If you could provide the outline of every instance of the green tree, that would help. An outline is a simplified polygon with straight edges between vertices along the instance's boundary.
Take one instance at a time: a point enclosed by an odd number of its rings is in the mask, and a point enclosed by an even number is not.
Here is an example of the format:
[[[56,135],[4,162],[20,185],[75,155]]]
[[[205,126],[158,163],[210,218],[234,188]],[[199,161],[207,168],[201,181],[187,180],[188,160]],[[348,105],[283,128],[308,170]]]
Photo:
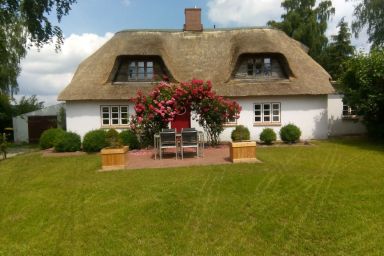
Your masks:
[[[325,51],[320,62],[332,77],[335,80],[337,80],[343,71],[343,63],[353,55],[355,49],[353,45],[352,47],[351,40],[351,33],[347,22],[345,22],[343,17],[338,24],[339,31],[337,35],[332,35],[331,38],[332,42],[328,46]]]
[[[327,27],[327,23],[330,18],[335,12],[335,10],[332,6],[332,2],[329,0],[322,0],[316,8],[316,0],[284,0],[281,5],[285,10],[286,12],[281,16],[282,22],[272,21],[267,22],[269,26],[283,30],[287,35],[301,42],[309,47],[309,53],[314,59],[318,60],[328,41],[325,35]]]
[[[4,128],[11,127],[12,127],[12,107],[10,103],[10,100],[8,96],[0,92],[0,133],[1,135],[4,131]]]
[[[63,37],[62,30],[57,26],[52,24],[48,18],[54,10],[56,13],[57,21],[60,22],[63,16],[67,15],[71,8],[71,6],[77,0],[46,0],[42,1],[30,0],[0,0],[0,88],[0,92],[11,96],[18,91],[17,78],[20,72],[20,60],[25,57],[27,48],[34,45],[40,48],[45,44],[53,41],[55,37],[57,50],[63,42]]]
[[[357,38],[361,30],[366,27],[369,38],[369,42],[373,43],[373,47],[384,47],[384,0],[363,0],[355,6],[354,15],[356,19],[352,22],[352,30]]]
[[[44,102],[39,102],[36,96],[37,95],[33,95],[28,98],[24,96],[20,99],[19,103],[18,103],[15,105],[13,115],[16,116],[26,113],[38,110],[43,108],[44,106]]]
[[[368,133],[374,137],[384,140],[384,49],[374,49],[369,54],[359,53],[345,63],[345,71],[342,75],[339,81],[342,86],[342,90],[345,96],[344,99],[345,103],[355,108],[358,114],[363,116],[363,121],[367,127]]]

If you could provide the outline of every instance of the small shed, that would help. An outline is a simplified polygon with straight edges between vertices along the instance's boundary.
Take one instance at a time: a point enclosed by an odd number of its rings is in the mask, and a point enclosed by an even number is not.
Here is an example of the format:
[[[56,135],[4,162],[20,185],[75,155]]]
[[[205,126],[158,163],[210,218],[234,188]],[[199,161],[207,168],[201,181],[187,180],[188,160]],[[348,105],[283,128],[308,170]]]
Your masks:
[[[65,108],[65,103],[61,103],[55,105],[49,106],[39,110],[27,113],[14,117],[13,118],[14,141],[17,143],[27,142],[30,143],[37,143],[43,131],[50,128],[55,128],[59,127],[59,117],[60,109]]]

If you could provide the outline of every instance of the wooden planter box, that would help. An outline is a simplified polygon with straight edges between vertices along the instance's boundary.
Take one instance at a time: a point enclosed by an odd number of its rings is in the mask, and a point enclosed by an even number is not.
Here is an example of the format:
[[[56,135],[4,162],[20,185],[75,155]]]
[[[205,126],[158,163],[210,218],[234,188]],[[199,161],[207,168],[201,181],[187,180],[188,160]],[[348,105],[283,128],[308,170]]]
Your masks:
[[[128,146],[125,146],[121,148],[105,148],[101,150],[102,164],[102,170],[107,170],[124,169],[126,166],[128,162],[128,156],[127,152],[129,148]]]
[[[259,162],[256,158],[256,142],[254,141],[244,141],[242,142],[231,142],[230,149],[230,157],[231,161],[235,163],[242,162]]]

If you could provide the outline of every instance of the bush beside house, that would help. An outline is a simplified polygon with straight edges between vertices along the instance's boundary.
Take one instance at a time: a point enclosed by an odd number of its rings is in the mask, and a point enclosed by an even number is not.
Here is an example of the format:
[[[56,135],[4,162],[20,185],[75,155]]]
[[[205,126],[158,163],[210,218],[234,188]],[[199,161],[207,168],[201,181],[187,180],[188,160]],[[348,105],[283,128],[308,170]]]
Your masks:
[[[102,129],[97,129],[99,130],[92,130],[85,134],[83,141],[83,150],[86,152],[98,152],[103,148],[108,146],[108,143],[106,139],[106,131]]]
[[[81,148],[81,139],[79,135],[75,133],[71,132],[63,132],[57,136],[54,143],[54,147],[55,151],[60,152],[72,152],[79,151]]]
[[[283,126],[280,131],[280,136],[281,140],[287,143],[293,143],[297,142],[300,138],[301,134],[301,130],[295,125],[293,124],[289,124],[284,126]]]
[[[242,125],[239,125],[232,131],[231,136],[232,141],[237,141],[250,140],[250,133],[248,128]]]
[[[277,138],[276,134],[273,129],[269,128],[264,128],[259,137],[261,141],[268,145],[272,144]]]
[[[62,134],[66,132],[65,131],[59,128],[50,128],[52,129],[45,130],[42,134],[39,141],[39,145],[41,149],[46,149],[54,147],[54,144],[57,137]]]
[[[138,149],[140,148],[140,144],[137,136],[133,131],[129,130],[125,130],[121,132],[120,132],[119,136],[121,141],[123,145],[129,146],[130,151],[131,150],[134,149]]]

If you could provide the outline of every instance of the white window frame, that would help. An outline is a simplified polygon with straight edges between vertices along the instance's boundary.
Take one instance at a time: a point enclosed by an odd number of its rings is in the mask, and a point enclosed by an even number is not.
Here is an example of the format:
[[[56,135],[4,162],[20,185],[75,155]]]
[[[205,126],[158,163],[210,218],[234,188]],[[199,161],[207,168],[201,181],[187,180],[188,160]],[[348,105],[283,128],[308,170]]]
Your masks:
[[[254,123],[257,124],[280,124],[281,122],[281,103],[279,102],[262,102],[258,103],[254,103],[253,106],[253,115]],[[256,112],[257,111],[260,113],[256,114]],[[256,106],[258,106],[258,109],[256,109]],[[260,120],[255,120],[258,119]]]
[[[129,124],[129,106],[127,105],[101,105],[100,108],[101,126],[128,126]]]
[[[230,120],[229,118],[226,118],[224,125],[225,126],[236,126],[237,124],[237,120],[239,119],[234,118],[234,120]]]

